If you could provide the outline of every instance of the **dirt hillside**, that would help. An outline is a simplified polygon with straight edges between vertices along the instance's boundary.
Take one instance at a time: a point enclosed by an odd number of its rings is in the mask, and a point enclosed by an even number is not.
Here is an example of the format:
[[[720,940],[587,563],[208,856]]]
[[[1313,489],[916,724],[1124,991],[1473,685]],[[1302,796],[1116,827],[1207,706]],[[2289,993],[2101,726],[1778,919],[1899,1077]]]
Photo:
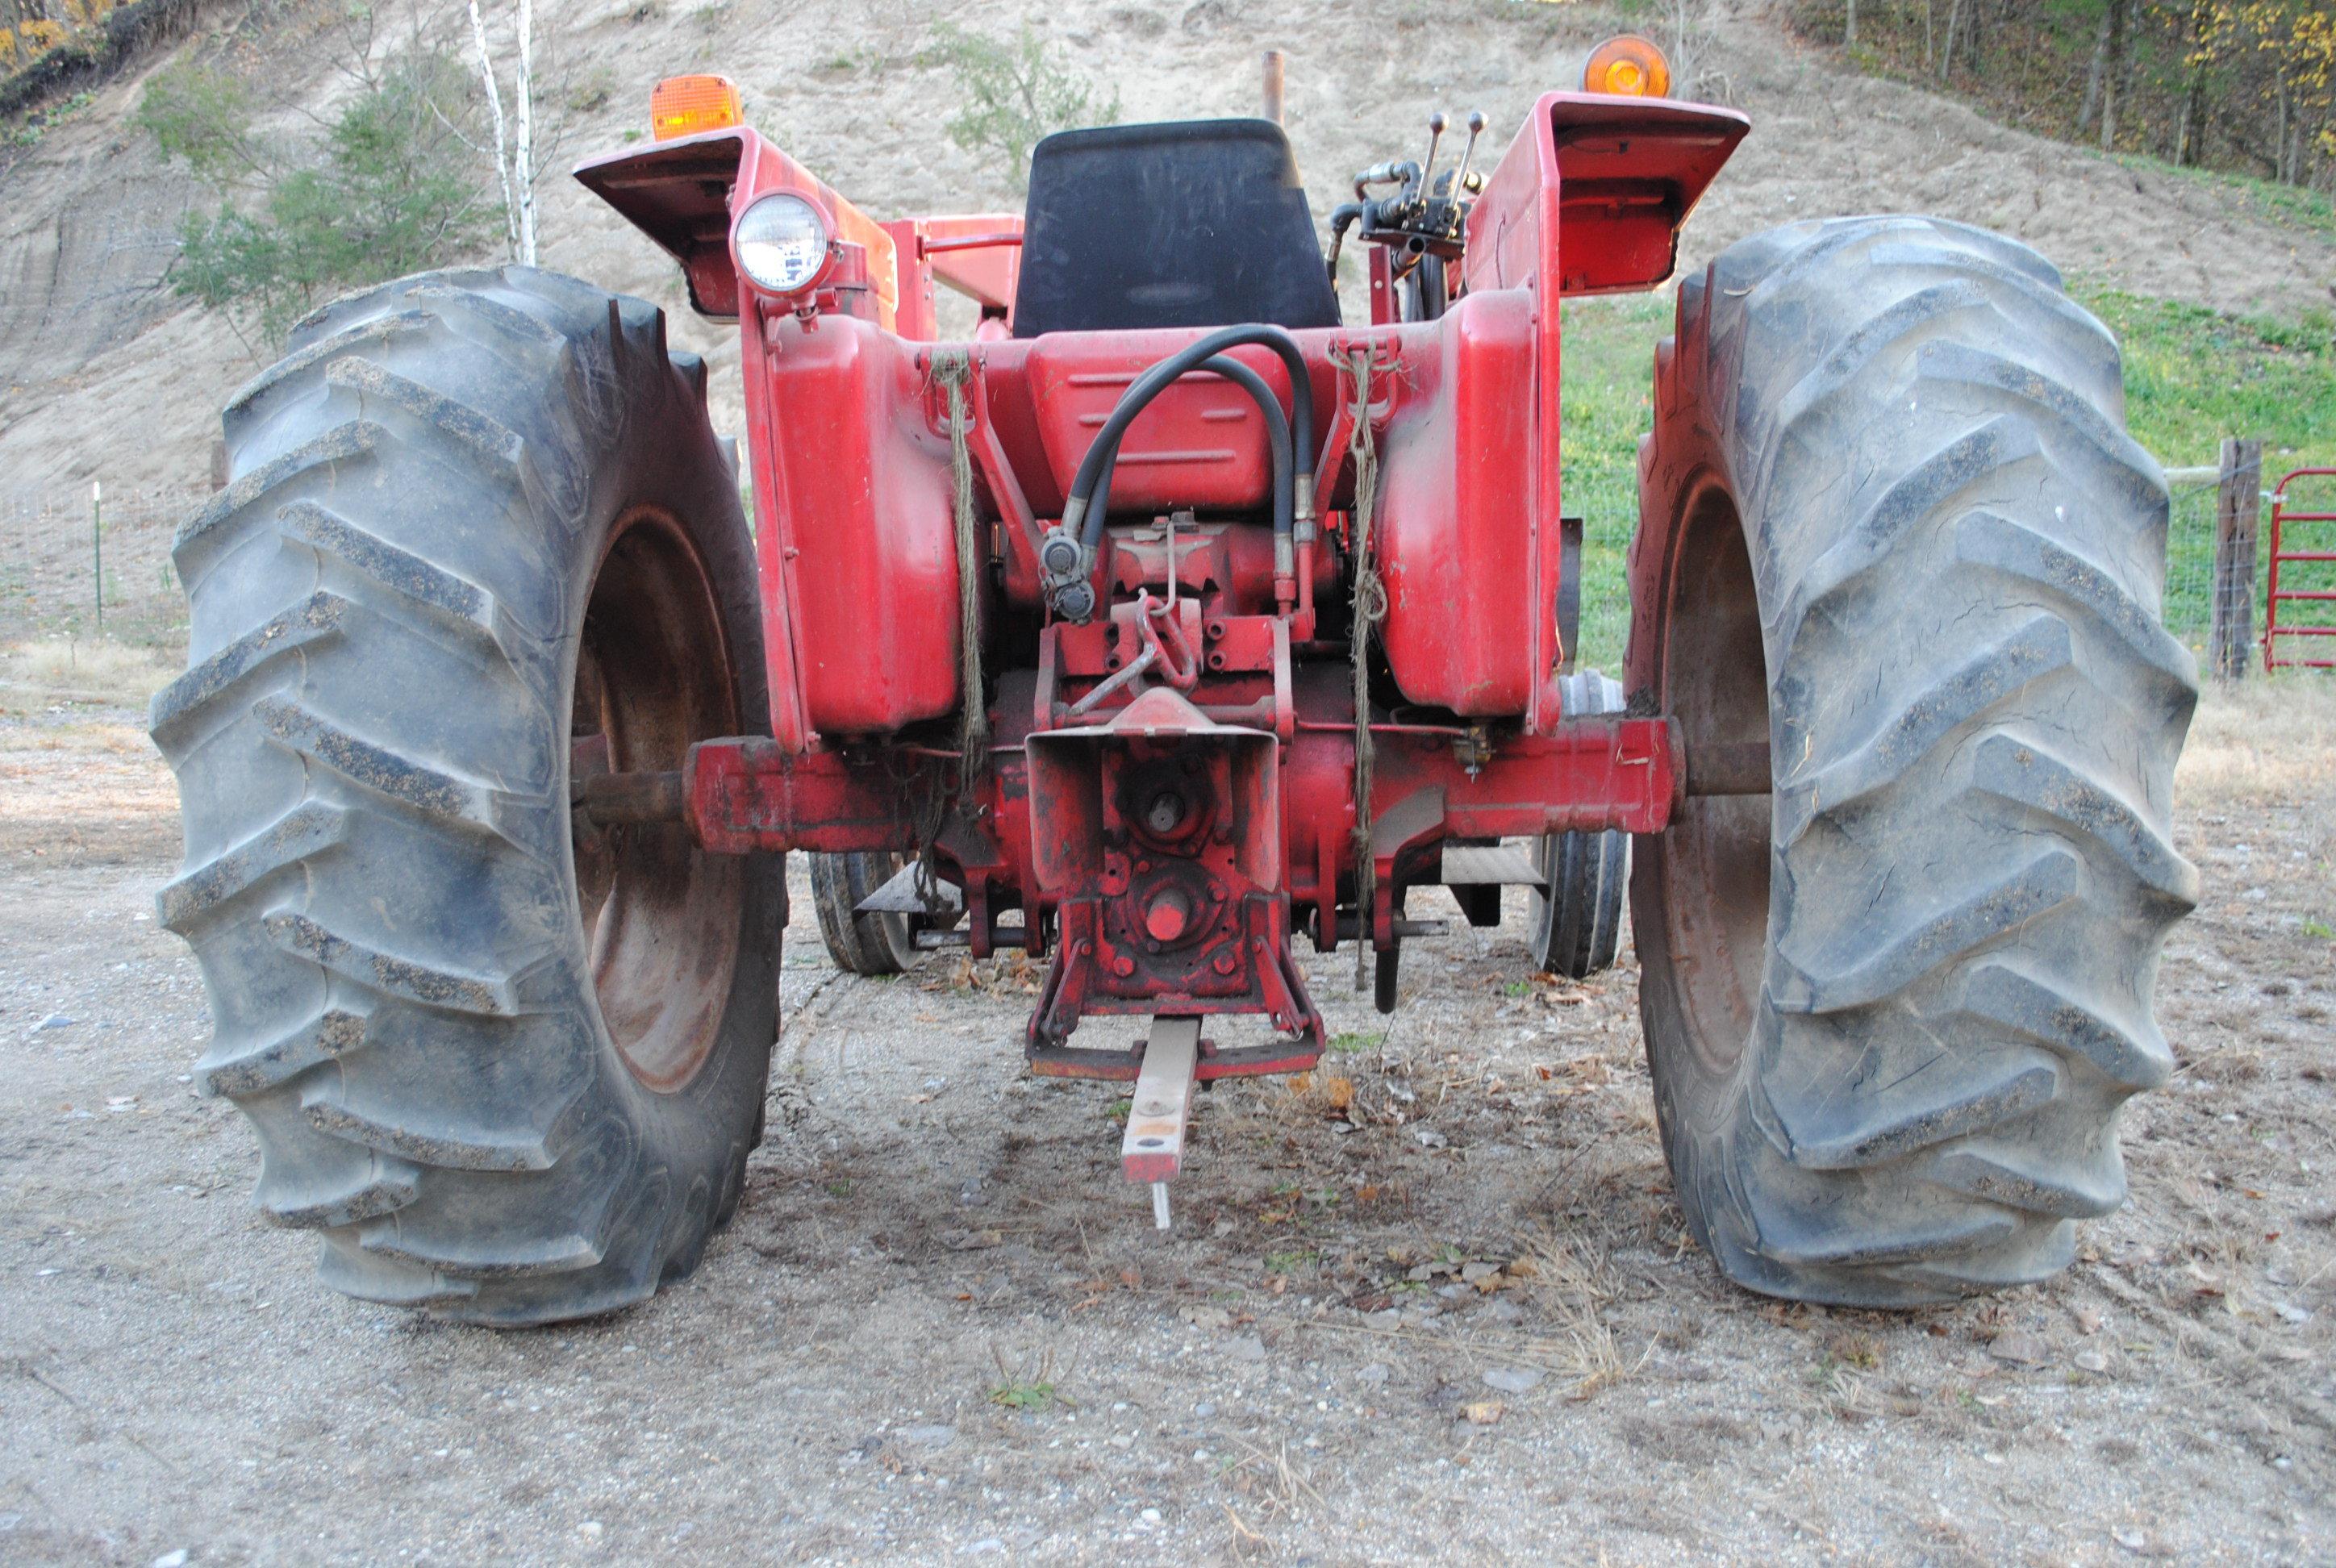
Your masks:
[[[1251,112],[1261,47],[1289,50],[1290,129],[1318,209],[1328,209],[1351,170],[1387,155],[1416,152],[1430,109],[1484,109],[1497,152],[1535,93],[1575,80],[1586,44],[1612,28],[1598,9],[1492,0],[1429,8],[1407,0],[1309,0],[1263,12],[1218,0],[1067,0],[1039,10],[1014,4],[667,4],[665,0],[553,0],[538,12],[559,32],[573,78],[608,90],[605,104],[570,117],[568,146],[578,154],[613,146],[643,123],[649,88],[661,74],[719,66],[742,83],[754,120],[784,147],[877,215],[1014,204],[1006,181],[947,140],[949,71],[919,61],[937,20],[1004,35],[1028,15],[1134,120]],[[2036,245],[2067,270],[2225,309],[2287,315],[2327,307],[2336,278],[2336,238],[2254,205],[2237,187],[2127,166],[1990,124],[1952,101],[1837,70],[1745,5],[1698,40],[1688,65],[1709,95],[1748,110],[1757,128],[1689,230],[1689,265],[1747,232],[1798,218],[1879,209],[1926,210],[1999,228]],[[181,170],[165,168],[132,120],[141,73],[120,79],[0,173],[0,494],[51,489],[98,478],[121,487],[202,482],[219,404],[258,364],[222,323],[173,297],[164,277],[181,213],[209,200]],[[546,264],[657,299],[676,311],[676,339],[714,357],[719,416],[735,419],[727,329],[692,320],[664,257],[562,179],[543,197]],[[268,83],[291,107],[326,102],[335,80],[324,70]]]

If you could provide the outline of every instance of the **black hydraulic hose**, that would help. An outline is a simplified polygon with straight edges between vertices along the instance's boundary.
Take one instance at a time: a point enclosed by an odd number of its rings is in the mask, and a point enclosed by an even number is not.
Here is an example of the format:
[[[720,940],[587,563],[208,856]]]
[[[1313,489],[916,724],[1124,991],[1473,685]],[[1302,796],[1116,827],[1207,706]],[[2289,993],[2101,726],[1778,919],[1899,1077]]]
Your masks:
[[[1253,344],[1269,347],[1283,360],[1292,384],[1292,417],[1289,424],[1299,452],[1310,448],[1314,427],[1310,380],[1302,353],[1290,331],[1278,326],[1253,324],[1225,327],[1208,335],[1153,365],[1130,385],[1088,448],[1075,476],[1066,505],[1061,527],[1091,552],[1099,542],[1105,520],[1102,510],[1091,507],[1091,499],[1105,468],[1115,460],[1118,444],[1127,426],[1163,389],[1203,362],[1233,346]],[[1303,472],[1308,493],[1303,510],[1311,517],[1311,463]]]
[[[1338,280],[1338,265],[1342,246],[1348,231],[1365,213],[1366,208],[1362,201],[1341,204],[1333,209],[1329,221],[1329,244],[1325,268],[1334,287]]]
[[[1225,355],[1213,355],[1192,368],[1224,378],[1245,389],[1264,416],[1272,459],[1273,531],[1279,540],[1291,536],[1295,511],[1295,467],[1291,422],[1285,415],[1279,400],[1262,376],[1244,364]],[[1100,519],[1107,513],[1109,491],[1117,458],[1115,447],[1105,463],[1089,503],[1089,516]]]

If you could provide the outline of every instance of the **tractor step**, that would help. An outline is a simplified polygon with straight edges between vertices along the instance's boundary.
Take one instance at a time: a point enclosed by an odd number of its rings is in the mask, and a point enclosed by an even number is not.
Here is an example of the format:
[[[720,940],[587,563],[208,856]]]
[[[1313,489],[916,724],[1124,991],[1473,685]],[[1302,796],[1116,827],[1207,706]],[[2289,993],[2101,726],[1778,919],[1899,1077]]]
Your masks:
[[[1479,846],[1448,845],[1442,850],[1440,881],[1443,885],[1543,885],[1544,878],[1524,850],[1506,844]]]
[[[932,901],[930,906],[917,886],[920,866],[913,862],[901,869],[854,906],[855,913],[940,914],[963,909],[961,891],[953,884],[938,881],[932,891]]]
[[[1127,1180],[1151,1183],[1156,1229],[1171,1229],[1166,1183],[1180,1172],[1199,1059],[1201,1021],[1196,1018],[1162,1018],[1153,1019],[1143,1054],[1123,1143],[1123,1171]]]

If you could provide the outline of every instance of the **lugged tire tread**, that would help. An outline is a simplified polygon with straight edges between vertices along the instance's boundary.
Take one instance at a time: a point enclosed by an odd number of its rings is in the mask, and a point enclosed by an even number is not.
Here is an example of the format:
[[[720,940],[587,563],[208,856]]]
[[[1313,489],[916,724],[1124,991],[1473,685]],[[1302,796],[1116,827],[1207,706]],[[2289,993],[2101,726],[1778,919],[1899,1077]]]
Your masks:
[[[419,1194],[420,1168],[401,1159],[376,1158],[358,1180],[338,1191],[321,1193],[272,1192],[264,1183],[257,1201],[271,1222],[287,1228],[324,1230],[359,1225],[394,1213],[413,1203]]]
[[[2051,817],[2109,853],[2142,889],[2185,911],[2195,906],[2198,886],[2196,869],[2175,851],[2170,842],[2145,821],[2139,811],[2102,781],[2090,778],[2037,743],[2000,733],[1982,741],[1974,753],[1973,777],[1976,788]]]
[[[1791,657],[1806,625],[1883,566],[1896,541],[1983,478],[1990,478],[2012,463],[2039,458],[2043,454],[2031,431],[2013,418],[2000,415],[1957,434],[1893,482],[1848,531],[1825,550],[1796,586],[1781,611],[1776,643]]]
[[[365,1016],[330,1006],[282,1036],[255,1043],[248,1039],[230,1041],[216,1037],[199,1062],[195,1073],[198,1087],[206,1096],[250,1096],[278,1087],[319,1064],[338,1058],[365,1044]]]
[[[237,521],[267,510],[265,503],[275,491],[321,468],[372,457],[388,434],[376,422],[351,419],[326,429],[252,472],[236,479],[181,523],[174,538],[173,560],[190,594],[200,582],[193,551],[200,548],[214,559]]]
[[[1779,783],[1777,811],[1781,840],[1788,846],[1798,841],[1815,819],[1838,816],[1891,785],[1951,740],[2040,679],[2071,667],[2074,649],[2066,625],[2053,616],[2039,616],[1979,652],[1920,691],[1846,754],[1829,760],[1812,774],[1801,778],[1802,766],[1792,767]]]
[[[1856,933],[1872,938],[1864,954],[1817,971],[1795,969],[1771,993],[1779,1011],[1820,1016],[1870,1007],[1903,990],[1943,965],[1958,961],[1982,946],[2001,940],[2078,896],[2082,867],[2076,854],[2057,847],[2038,854],[2008,875],[1988,881],[1951,899],[1942,909],[1903,930],[1886,933],[1867,929]]]
[[[2077,1000],[1999,961],[1976,967],[1965,982],[1961,1008],[1991,1028],[2010,1032],[2083,1062],[2118,1087],[2135,1092],[2160,1086],[2170,1077],[2174,1066],[2171,1051],[2152,1025],[2145,1033],[2111,1021]]]
[[[188,737],[209,729],[246,680],[267,670],[278,660],[341,633],[343,619],[350,607],[346,599],[327,590],[318,590],[298,606],[282,612],[228,644],[157,693],[150,705],[149,729],[165,755],[175,762]]]
[[[598,1029],[565,1001],[589,975],[534,913],[543,897],[573,904],[565,840],[567,698],[559,668],[575,589],[560,579],[507,581],[524,545],[550,572],[568,572],[585,513],[623,499],[591,472],[608,446],[710,457],[692,475],[720,472],[696,379],[667,360],[662,312],[555,275],[509,268],[404,278],[320,309],[297,329],[287,359],[245,387],[225,420],[238,476],[180,530],[175,550],[209,656],[158,700],[152,721],[174,767],[206,774],[207,849],[159,901],[203,959],[220,1024],[198,1066],[202,1091],[231,1096],[251,1118],[264,1155],[257,1201],[273,1222],[322,1230],[325,1281],[358,1297],[500,1325],[539,1322],[624,1308],[701,1256],[717,1196],[725,1216],[743,1183],[745,1135],[716,1143],[700,1211],[596,1082],[570,1043]],[[371,856],[414,855],[422,899],[520,899],[527,918],[485,942],[459,940],[467,920],[409,919],[368,881]],[[735,571],[752,552],[725,475],[683,482]],[[753,1066],[775,1030],[775,990],[737,1023],[729,1058]],[[731,622],[761,714],[754,625]],[[784,887],[764,875],[753,922],[783,918]],[[314,585],[287,610],[251,608],[296,579]],[[412,672],[365,667],[386,656],[420,660]],[[524,726],[526,759],[492,741]]]
[[[2059,1089],[2059,1074],[2039,1051],[2028,1049],[2005,1052],[1980,1076],[1949,1071],[1931,1078],[1919,1076],[1946,1055],[1876,1089],[1855,1086],[1858,1099],[1829,1095],[1825,1105],[1804,1111],[1772,1093],[1769,1102],[1788,1141],[1787,1156],[1797,1165],[1816,1170],[1851,1170],[1891,1163],[1908,1154],[2049,1105]],[[1816,1125],[1823,1110],[1836,1112],[1832,1125]]]
[[[1956,527],[1956,554],[1965,562],[2029,582],[2066,604],[2079,609],[2126,647],[2141,664],[2177,694],[2185,716],[2195,694],[2196,667],[2190,652],[2100,564],[2053,542],[2023,525],[1988,511],[1968,513]]]
[[[443,1127],[424,1133],[399,1124],[353,1111],[326,1092],[306,1099],[303,1105],[310,1124],[318,1131],[375,1151],[402,1156],[436,1169],[469,1172],[526,1172],[549,1170],[557,1161],[557,1152],[545,1137],[521,1136],[492,1140],[475,1135],[464,1135]]]
[[[501,821],[514,796],[482,781],[462,778],[406,757],[395,750],[359,737],[294,703],[267,697],[254,704],[251,710],[261,729],[280,745],[364,791],[395,803],[437,823],[454,824],[501,838],[516,849]],[[541,807],[545,803],[520,798],[516,803]]]
[[[521,1009],[511,978],[500,973],[467,973],[419,961],[346,939],[302,913],[281,911],[267,915],[260,923],[278,946],[385,997],[449,1012],[495,1018],[515,1017]]]
[[[301,865],[310,857],[344,842],[347,827],[346,813],[328,803],[313,799],[303,802],[258,833],[165,886],[157,896],[158,919],[165,929],[184,936],[278,873]]]
[[[409,309],[358,322],[294,351],[238,387],[227,402],[222,414],[223,425],[231,437],[259,414],[260,405],[280,388],[300,385],[311,369],[335,357],[428,330],[432,318],[423,311]]]
[[[1764,507],[1781,508],[1782,543],[1750,551],[1760,579],[1778,767],[1771,878],[1786,911],[1771,942],[1747,1071],[1689,1110],[1666,1104],[1665,1139],[1694,1230],[1736,1279],[1763,1290],[1859,1306],[1916,1303],[2045,1278],[2073,1254],[2072,1222],[2111,1212],[2126,1193],[2115,1130],[2119,1102],[2169,1075],[2172,1058],[2148,1014],[2156,947],[2196,896],[2197,872],[2173,849],[2167,823],[2172,768],[2195,695],[2195,662],[2157,622],[2167,504],[2162,472],[2126,431],[2115,339],[2060,292],[2057,271],[2015,242],[1937,219],[1883,219],[1808,222],[1742,242],[1680,289],[1676,338],[1658,354],[1658,409],[1666,421],[1706,420],[1735,468],[1756,541]],[[1652,497],[1680,471],[1654,437],[1641,450],[1642,482]],[[1981,618],[1968,643],[1934,627],[1968,603]],[[1887,654],[1874,641],[1903,623],[1921,642]]]

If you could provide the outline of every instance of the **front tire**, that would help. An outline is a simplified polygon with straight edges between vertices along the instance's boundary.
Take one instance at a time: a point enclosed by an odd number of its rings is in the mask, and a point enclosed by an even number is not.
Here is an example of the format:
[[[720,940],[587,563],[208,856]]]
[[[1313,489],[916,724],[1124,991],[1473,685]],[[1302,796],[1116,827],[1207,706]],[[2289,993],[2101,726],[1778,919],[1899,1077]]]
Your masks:
[[[409,278],[326,308],[296,331],[287,358],[238,394],[224,417],[235,480],[180,530],[174,556],[191,603],[190,671],[155,699],[151,731],[180,782],[188,871],[160,895],[162,920],[195,948],[217,1025],[198,1080],[248,1113],[262,1145],[258,1204],[276,1222],[321,1231],[326,1281],[349,1294],[499,1325],[549,1321],[625,1307],[690,1268],[737,1200],[764,1096],[785,897],[778,859],[706,856],[678,823],[594,829],[569,810],[578,771],[677,769],[695,740],[768,730],[750,539],[703,406],[703,365],[667,352],[661,312],[559,276],[518,268]]]
[[[2163,935],[2195,901],[2197,876],[2169,843],[2172,773],[2196,695],[2193,661],[2160,625],[2168,498],[2158,465],[2126,434],[2117,346],[2034,252],[1994,235],[1932,219],[1881,218],[1800,224],[1738,243],[1679,290],[1678,334],[1657,352],[1656,432],[1643,446],[1629,681],[1635,706],[1676,715],[1689,756],[1767,753],[1772,795],[1691,798],[1669,830],[1640,845],[1631,891],[1644,1020],[1665,1149],[1690,1230],[1734,1280],[1762,1291],[1845,1305],[1906,1305],[2047,1277],[2070,1260],[2075,1220],[2114,1211],[2126,1193],[2116,1127],[2122,1100],[2166,1078],[2172,1060],[2150,1009]]]
[[[1534,863],[1543,881],[1529,895],[1530,949],[1537,969],[1580,981],[1611,968],[1617,959],[1624,920],[1631,835],[1620,830],[1576,831],[1545,835],[1534,842]],[[1622,686],[1600,671],[1581,671],[1562,677],[1561,708],[1568,716],[1589,716],[1622,712],[1626,705]]]
[[[874,978],[900,974],[915,963],[917,918],[902,912],[859,911],[858,904],[881,888],[910,862],[897,852],[871,851],[811,854],[808,871],[823,944],[836,966],[846,973]]]

